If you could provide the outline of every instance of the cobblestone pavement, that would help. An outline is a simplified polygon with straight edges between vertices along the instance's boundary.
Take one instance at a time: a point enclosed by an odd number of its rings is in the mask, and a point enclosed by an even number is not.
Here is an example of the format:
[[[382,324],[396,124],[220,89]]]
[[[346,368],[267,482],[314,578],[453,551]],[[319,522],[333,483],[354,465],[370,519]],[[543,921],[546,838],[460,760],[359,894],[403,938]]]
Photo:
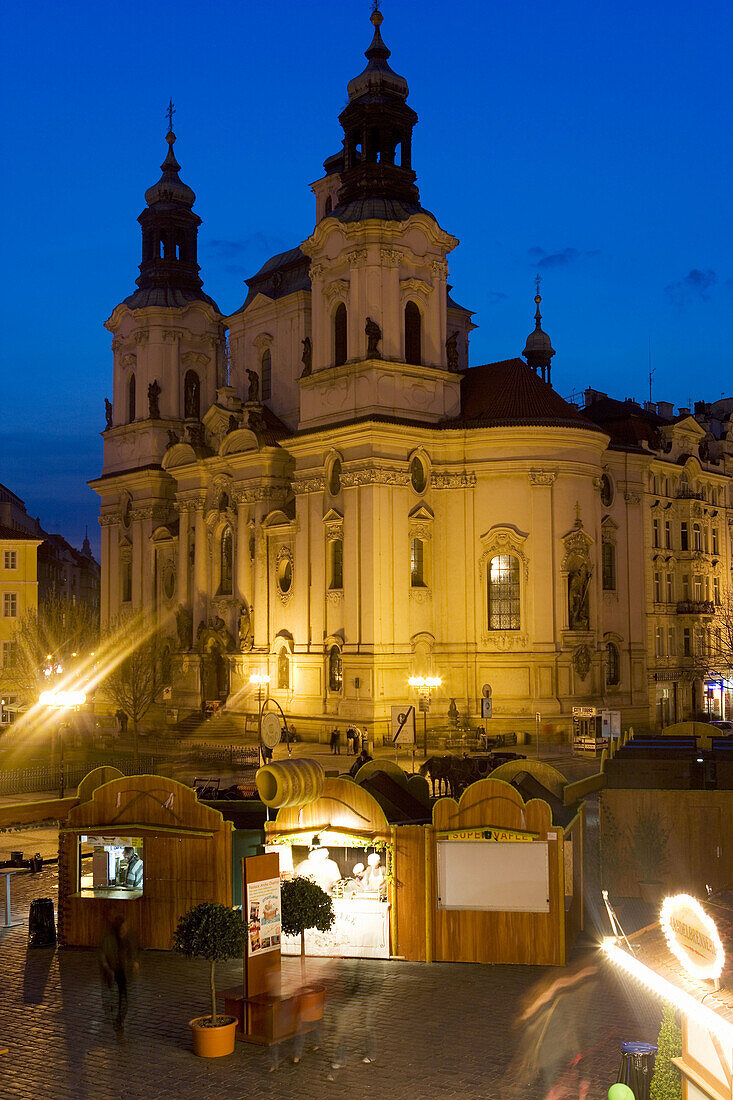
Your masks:
[[[530,967],[423,964],[367,960],[359,963],[365,1010],[350,1015],[348,1063],[328,1080],[336,1022],[344,1006],[355,963],[309,960],[309,978],[322,977],[329,989],[324,1049],[308,1051],[298,1066],[285,1059],[275,1073],[268,1073],[267,1055],[263,1049],[239,1043],[232,1057],[204,1061],[193,1056],[187,1020],[207,1011],[207,966],[163,952],[145,952],[132,996],[125,1038],[119,1041],[103,1016],[95,951],[79,949],[27,949],[27,908],[33,896],[57,897],[55,867],[37,876],[16,875],[13,884],[16,911],[25,924],[0,932],[0,1092],[1,1098],[118,1100],[190,1098],[336,1098],[347,1092],[353,1100],[368,1096],[508,1100],[540,1100],[544,1091],[522,1084],[510,1068],[520,1034],[512,1027],[534,985],[556,972]],[[603,1099],[619,1065],[619,1042],[624,1038],[655,1039],[659,1013],[643,992],[625,986],[602,965],[592,1007],[587,1063],[591,1084],[589,1100]],[[364,1025],[369,1007],[374,1013],[378,1057],[372,1065],[361,1064]],[[236,984],[242,967],[234,962],[219,967],[218,987]],[[298,961],[284,960],[284,968],[292,973]],[[564,1095],[578,1096],[577,1085]]]

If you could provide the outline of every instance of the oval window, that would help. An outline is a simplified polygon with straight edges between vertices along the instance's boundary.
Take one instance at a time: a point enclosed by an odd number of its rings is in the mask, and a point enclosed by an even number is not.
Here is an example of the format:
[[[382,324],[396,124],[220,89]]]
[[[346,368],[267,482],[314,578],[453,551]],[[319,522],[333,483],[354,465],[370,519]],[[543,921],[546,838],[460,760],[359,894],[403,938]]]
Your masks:
[[[165,598],[169,600],[173,597],[175,590],[175,574],[173,570],[170,570],[165,573],[163,585]]]
[[[611,479],[607,474],[603,474],[601,480],[601,501],[604,507],[608,507],[612,504],[614,495],[613,486]]]
[[[341,490],[341,474],[342,466],[340,458],[335,458],[331,466],[329,480],[329,491],[332,496],[336,496]]]
[[[280,590],[283,594],[287,593],[290,589],[292,584],[292,561],[288,558],[284,558],[280,563],[278,575],[278,583]]]
[[[127,529],[129,529],[131,523],[132,513],[132,501],[128,498],[123,514],[122,519],[123,526]]]
[[[410,475],[412,487],[416,493],[423,493],[427,484],[427,478],[425,468],[421,459],[416,456],[412,460],[410,466]]]

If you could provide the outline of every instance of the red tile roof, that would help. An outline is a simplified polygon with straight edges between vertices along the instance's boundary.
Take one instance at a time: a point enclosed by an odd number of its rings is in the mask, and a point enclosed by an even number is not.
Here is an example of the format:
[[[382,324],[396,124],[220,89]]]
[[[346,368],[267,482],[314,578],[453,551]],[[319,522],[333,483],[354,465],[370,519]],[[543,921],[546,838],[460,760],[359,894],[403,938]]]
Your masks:
[[[0,525],[0,541],[6,541],[10,540],[17,541],[34,541],[39,543],[43,541],[44,536],[39,536],[35,534],[2,525]]]
[[[545,382],[522,359],[516,358],[471,368],[464,373],[461,384],[461,413],[456,419],[444,423],[444,427],[487,427],[533,425],[561,426],[599,431],[581,412],[558,395],[549,383]]]

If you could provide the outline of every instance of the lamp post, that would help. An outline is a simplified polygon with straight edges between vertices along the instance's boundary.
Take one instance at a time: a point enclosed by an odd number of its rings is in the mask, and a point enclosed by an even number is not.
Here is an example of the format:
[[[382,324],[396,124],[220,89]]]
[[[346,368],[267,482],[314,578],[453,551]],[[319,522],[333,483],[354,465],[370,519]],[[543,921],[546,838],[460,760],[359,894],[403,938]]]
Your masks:
[[[50,710],[63,711],[75,710],[86,702],[86,696],[84,692],[78,691],[51,690],[40,693],[39,704],[46,707]],[[62,719],[59,724],[60,784],[59,798],[63,798],[65,789],[64,784],[64,747],[63,732],[64,723]]]
[[[419,699],[419,706],[423,713],[424,723],[424,754],[427,760],[427,714],[430,707],[431,693],[432,689],[442,686],[442,679],[439,677],[433,677],[411,676],[408,680],[408,684],[412,687],[418,689]]]
[[[262,690],[264,685],[268,685],[268,692],[269,688],[270,677],[268,674],[252,673],[249,679],[250,684],[258,687],[258,751],[260,755],[260,764],[262,757],[261,736],[262,714],[263,710],[262,695]]]

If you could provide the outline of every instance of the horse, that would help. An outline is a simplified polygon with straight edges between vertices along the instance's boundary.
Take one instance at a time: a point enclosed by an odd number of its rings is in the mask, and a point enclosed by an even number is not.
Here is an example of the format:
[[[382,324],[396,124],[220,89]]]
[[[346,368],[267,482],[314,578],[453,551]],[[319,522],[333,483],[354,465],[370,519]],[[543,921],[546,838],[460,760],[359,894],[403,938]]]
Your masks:
[[[419,767],[419,774],[424,777],[428,777],[431,783],[433,797],[436,797],[436,784],[439,797],[443,794],[452,794],[451,774],[451,763],[454,757],[447,756],[431,756]]]

